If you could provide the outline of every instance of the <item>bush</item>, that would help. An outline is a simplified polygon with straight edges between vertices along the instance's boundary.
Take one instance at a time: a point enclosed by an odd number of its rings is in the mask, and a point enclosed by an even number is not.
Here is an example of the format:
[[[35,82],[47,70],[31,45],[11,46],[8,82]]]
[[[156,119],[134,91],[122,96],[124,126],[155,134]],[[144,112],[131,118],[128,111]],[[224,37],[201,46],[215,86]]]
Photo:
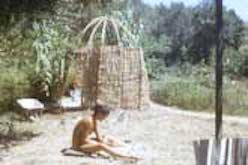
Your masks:
[[[231,49],[227,49],[225,52],[225,60],[224,62],[226,70],[227,73],[233,76],[234,75],[241,77],[244,76],[244,77],[248,77],[248,48],[242,48],[244,49],[237,50]]]
[[[213,72],[210,72],[210,68],[204,67],[195,66],[186,68],[182,71],[179,69],[166,73],[163,79],[154,81],[153,80],[151,84],[152,94],[152,99],[156,102],[166,105],[171,106],[177,106],[184,109],[197,110],[203,111],[206,110],[214,111],[215,97],[215,84]],[[246,80],[244,81],[231,80],[228,76],[224,76],[223,83],[223,109],[224,113],[228,114],[241,115],[248,115],[248,102],[247,104],[248,97],[248,93],[247,88],[248,84]]]
[[[242,64],[240,68],[241,75],[242,75],[248,78],[248,46],[247,46],[242,49],[241,50],[242,55],[243,59]]]
[[[244,82],[238,81],[229,81],[229,83],[225,85],[224,92],[224,107],[225,113],[236,115],[248,115],[248,104],[247,100],[248,100],[247,82],[243,81]]]
[[[213,89],[207,87],[202,85],[200,82],[195,79],[189,78],[180,78],[169,75],[165,80],[161,81],[153,82],[152,85],[153,92],[152,93],[152,99],[159,103],[171,106],[176,106],[187,109],[200,110],[204,110],[209,109],[213,107]]]
[[[68,46],[69,48],[69,38],[65,34],[64,28],[59,25],[53,24],[52,25],[45,21],[39,24],[37,23],[34,24],[34,32],[35,39],[33,43],[33,47],[36,58],[36,64],[35,75],[38,76],[33,76],[34,80],[33,80],[35,85],[39,90],[44,91],[48,99],[52,101],[57,101],[61,97],[62,97],[66,81],[66,79],[69,67],[70,59],[66,57],[67,51]]]
[[[2,72],[0,75],[0,89],[1,93],[0,102],[0,113],[6,112],[7,111],[11,111],[15,109],[15,105],[14,107],[17,98],[26,97],[29,95],[30,87],[30,82],[29,82],[27,74],[25,72],[17,71],[13,71],[9,70],[11,71]]]

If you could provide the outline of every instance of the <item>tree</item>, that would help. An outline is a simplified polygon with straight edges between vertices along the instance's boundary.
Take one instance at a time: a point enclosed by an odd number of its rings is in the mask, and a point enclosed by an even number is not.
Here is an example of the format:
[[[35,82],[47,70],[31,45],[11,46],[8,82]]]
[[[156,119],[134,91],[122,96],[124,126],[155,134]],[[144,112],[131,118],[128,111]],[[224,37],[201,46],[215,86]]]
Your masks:
[[[158,41],[161,36],[166,35],[169,39],[171,43],[170,52],[165,52],[159,55],[164,57],[165,61],[168,65],[178,64],[179,63],[190,62],[194,64],[198,64],[199,62],[203,61],[207,64],[211,64],[212,54],[212,50],[214,46],[216,33],[215,28],[215,12],[213,3],[206,0],[194,7],[187,7],[182,3],[172,3],[169,7],[162,4],[159,5],[145,13],[143,18],[147,24],[145,30],[147,34],[153,36]],[[229,47],[238,50],[243,41],[244,24],[241,19],[237,16],[235,12],[231,10],[224,9],[224,30],[223,34],[224,42],[225,47]],[[146,14],[149,13],[149,16]]]

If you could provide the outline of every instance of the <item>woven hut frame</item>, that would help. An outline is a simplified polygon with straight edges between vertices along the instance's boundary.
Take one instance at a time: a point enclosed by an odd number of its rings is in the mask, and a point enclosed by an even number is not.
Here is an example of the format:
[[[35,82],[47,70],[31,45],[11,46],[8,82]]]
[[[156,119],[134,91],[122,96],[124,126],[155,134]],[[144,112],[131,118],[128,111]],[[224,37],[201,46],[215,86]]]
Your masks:
[[[113,107],[117,107],[133,109],[140,109],[149,105],[149,87],[148,78],[143,55],[143,50],[140,48],[131,48],[123,47],[122,43],[120,29],[132,40],[134,40],[134,36],[122,25],[120,21],[111,17],[103,16],[94,19],[87,25],[80,35],[80,38],[84,37],[87,32],[92,29],[86,46],[79,51],[80,63],[79,73],[82,87],[84,92],[83,99],[87,107],[93,107],[97,102],[109,105]],[[109,46],[105,45],[107,26],[111,26],[115,33],[117,40],[116,45]],[[101,45],[96,47],[95,48],[93,43],[96,33],[101,28]]]

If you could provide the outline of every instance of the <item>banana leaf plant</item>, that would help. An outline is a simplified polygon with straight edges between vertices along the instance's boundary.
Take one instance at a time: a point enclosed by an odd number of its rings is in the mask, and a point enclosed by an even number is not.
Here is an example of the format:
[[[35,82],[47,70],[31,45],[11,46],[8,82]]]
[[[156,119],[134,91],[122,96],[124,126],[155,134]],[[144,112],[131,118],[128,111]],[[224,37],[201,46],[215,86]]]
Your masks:
[[[68,55],[68,51],[69,39],[64,32],[62,27],[44,22],[39,24],[37,23],[34,24],[34,33],[35,39],[33,43],[33,47],[36,58],[36,62],[34,84],[39,87],[39,91],[40,89],[50,101],[57,101],[63,96],[64,92],[71,59],[70,59]]]

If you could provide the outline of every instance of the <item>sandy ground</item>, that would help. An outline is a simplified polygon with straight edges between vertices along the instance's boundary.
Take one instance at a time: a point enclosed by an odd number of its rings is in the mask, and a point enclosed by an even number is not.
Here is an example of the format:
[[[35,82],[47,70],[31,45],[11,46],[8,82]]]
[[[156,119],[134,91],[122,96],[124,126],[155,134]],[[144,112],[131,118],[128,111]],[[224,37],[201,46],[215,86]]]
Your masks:
[[[206,138],[213,138],[214,134],[214,118],[210,114],[181,111],[175,108],[169,107],[163,107],[154,103],[149,109],[142,111],[128,111],[118,110],[112,113],[107,121],[102,124],[103,132],[119,137],[124,140],[131,140],[131,144],[136,147],[135,151],[145,159],[135,163],[138,165],[191,165],[195,164],[194,152],[192,142],[199,139]],[[30,123],[31,127],[42,134],[41,135],[28,141],[20,144],[7,150],[0,151],[0,164],[3,165],[125,165],[132,164],[126,161],[105,159],[101,158],[78,157],[64,156],[60,153],[60,150],[70,146],[71,142],[71,136],[73,128],[78,120],[87,114],[87,112],[74,112],[61,115],[44,115],[39,122]],[[248,119],[236,117],[225,117],[224,128],[224,135],[230,137],[248,137]]]

